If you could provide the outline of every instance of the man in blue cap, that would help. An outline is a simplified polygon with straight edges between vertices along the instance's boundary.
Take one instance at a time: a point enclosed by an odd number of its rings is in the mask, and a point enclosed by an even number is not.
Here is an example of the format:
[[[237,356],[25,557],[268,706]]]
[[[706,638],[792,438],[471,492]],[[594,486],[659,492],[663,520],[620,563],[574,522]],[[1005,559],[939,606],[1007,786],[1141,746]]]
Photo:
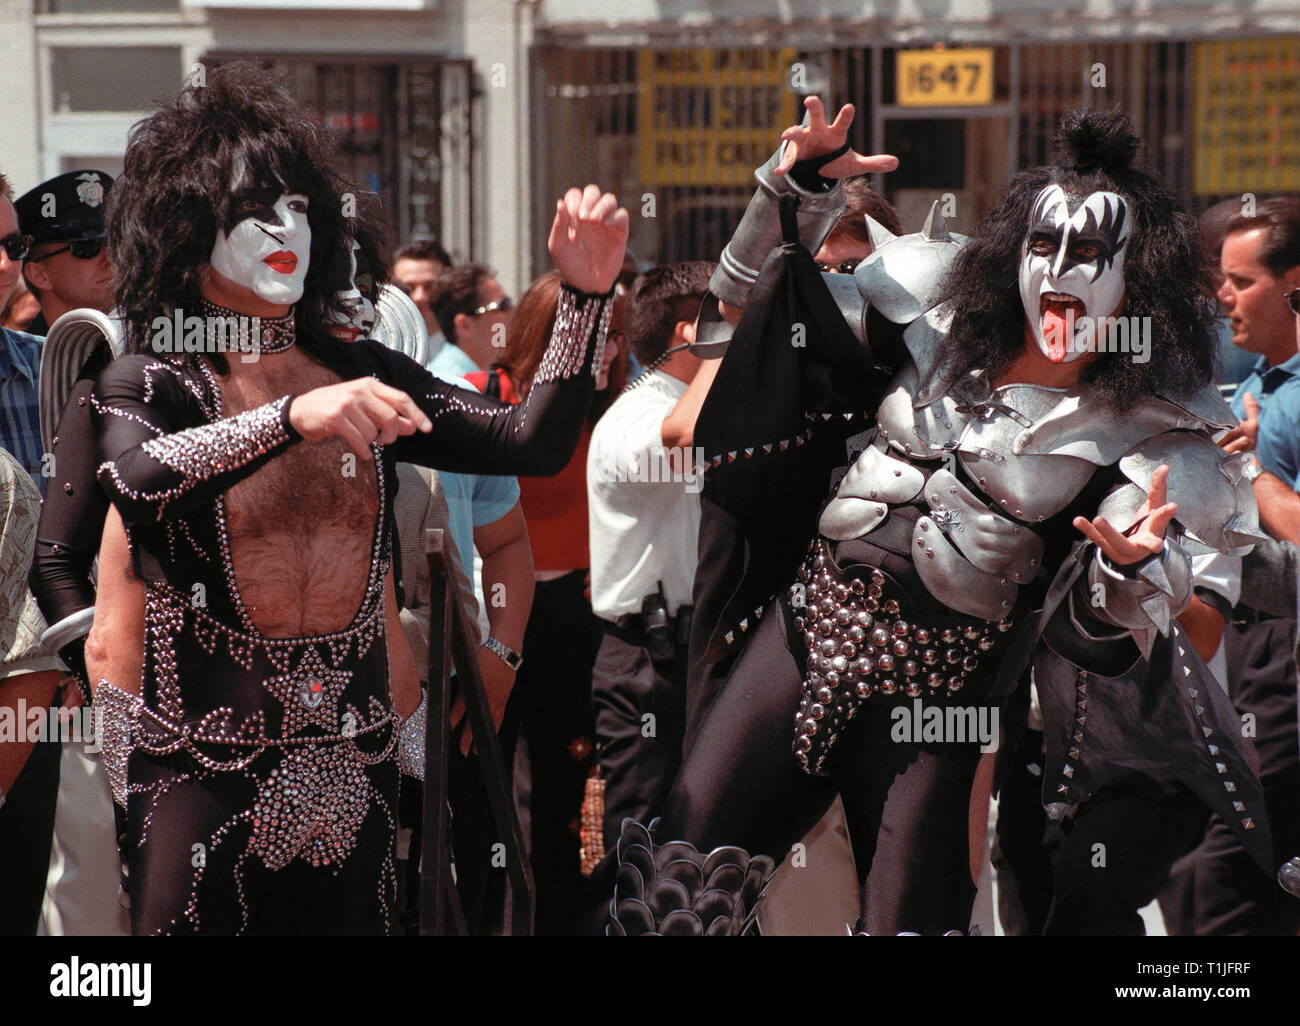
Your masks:
[[[73,170],[46,181],[20,197],[15,204],[23,231],[32,237],[32,247],[24,267],[24,277],[29,288],[41,303],[42,315],[30,328],[34,334],[42,335],[57,318],[69,310],[87,306],[107,313],[113,305],[112,284],[113,270],[106,256],[105,204],[114,178],[98,170]]]

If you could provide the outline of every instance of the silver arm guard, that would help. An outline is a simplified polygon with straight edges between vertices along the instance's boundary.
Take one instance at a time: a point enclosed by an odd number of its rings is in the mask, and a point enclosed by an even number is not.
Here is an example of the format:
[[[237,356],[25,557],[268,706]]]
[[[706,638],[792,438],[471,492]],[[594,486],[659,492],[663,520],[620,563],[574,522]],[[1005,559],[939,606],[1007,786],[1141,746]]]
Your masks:
[[[1088,569],[1087,581],[1091,595],[1091,610],[1098,618],[1133,631],[1146,655],[1149,651],[1152,629],[1168,634],[1171,621],[1185,610],[1192,596],[1191,559],[1181,546],[1168,536],[1159,557],[1144,563],[1129,577],[1097,552]]]
[[[818,252],[844,209],[843,189],[839,181],[827,192],[813,193],[800,188],[789,174],[779,176],[774,173],[785,144],[754,174],[759,186],[731,240],[724,250],[710,282],[710,291],[731,306],[743,306],[767,257],[782,241],[779,212],[780,199],[784,196],[796,196],[799,202],[797,218],[800,240],[812,254]]]

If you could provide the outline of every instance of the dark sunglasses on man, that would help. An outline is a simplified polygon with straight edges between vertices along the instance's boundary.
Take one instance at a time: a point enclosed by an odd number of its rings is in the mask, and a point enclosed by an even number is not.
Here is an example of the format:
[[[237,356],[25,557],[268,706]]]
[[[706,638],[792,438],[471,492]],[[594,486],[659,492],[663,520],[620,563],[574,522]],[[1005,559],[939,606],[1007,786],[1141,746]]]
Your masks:
[[[72,253],[73,257],[80,260],[90,260],[98,257],[105,245],[107,239],[101,237],[74,241],[69,244],[38,257],[29,258],[28,263],[36,263],[68,251]]]
[[[0,245],[11,261],[20,261],[25,259],[30,250],[32,243],[32,237],[28,235],[21,235],[16,232],[0,240]]]
[[[1300,288],[1297,288],[1285,295],[1285,297],[1290,308],[1295,315],[1300,316]]]

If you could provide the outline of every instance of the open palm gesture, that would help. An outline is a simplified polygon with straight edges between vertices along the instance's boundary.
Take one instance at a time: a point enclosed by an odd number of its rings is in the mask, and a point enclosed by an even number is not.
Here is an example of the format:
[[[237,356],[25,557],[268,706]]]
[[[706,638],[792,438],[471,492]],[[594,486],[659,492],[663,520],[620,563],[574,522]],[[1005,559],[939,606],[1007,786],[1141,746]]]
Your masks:
[[[1177,512],[1177,503],[1166,503],[1169,467],[1161,464],[1153,474],[1147,499],[1138,511],[1134,525],[1129,534],[1121,534],[1103,517],[1099,516],[1090,521],[1082,516],[1074,518],[1073,525],[1094,542],[1111,563],[1117,566],[1130,565],[1161,552],[1165,543],[1164,536],[1168,523]]]
[[[611,289],[623,264],[629,228],[628,211],[619,207],[613,193],[602,193],[596,185],[587,185],[585,189],[570,188],[558,203],[548,242],[548,248],[565,282],[576,289],[593,294],[604,294]]]
[[[786,144],[775,173],[786,174],[796,162],[832,153],[844,145],[855,115],[855,107],[851,104],[843,105],[832,124],[827,124],[823,104],[817,96],[809,96],[804,100],[809,116],[809,124],[789,127],[781,135]],[[898,159],[891,155],[864,156],[851,149],[818,170],[824,178],[845,178],[869,173],[894,171],[898,165]]]

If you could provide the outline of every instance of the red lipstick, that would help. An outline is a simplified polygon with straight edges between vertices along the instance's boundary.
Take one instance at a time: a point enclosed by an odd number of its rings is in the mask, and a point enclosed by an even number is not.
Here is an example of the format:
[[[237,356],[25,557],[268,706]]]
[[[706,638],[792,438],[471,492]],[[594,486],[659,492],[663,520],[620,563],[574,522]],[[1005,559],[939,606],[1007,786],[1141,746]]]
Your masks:
[[[270,254],[263,260],[271,269],[283,274],[292,274],[296,268],[298,258],[291,252],[280,250]]]

